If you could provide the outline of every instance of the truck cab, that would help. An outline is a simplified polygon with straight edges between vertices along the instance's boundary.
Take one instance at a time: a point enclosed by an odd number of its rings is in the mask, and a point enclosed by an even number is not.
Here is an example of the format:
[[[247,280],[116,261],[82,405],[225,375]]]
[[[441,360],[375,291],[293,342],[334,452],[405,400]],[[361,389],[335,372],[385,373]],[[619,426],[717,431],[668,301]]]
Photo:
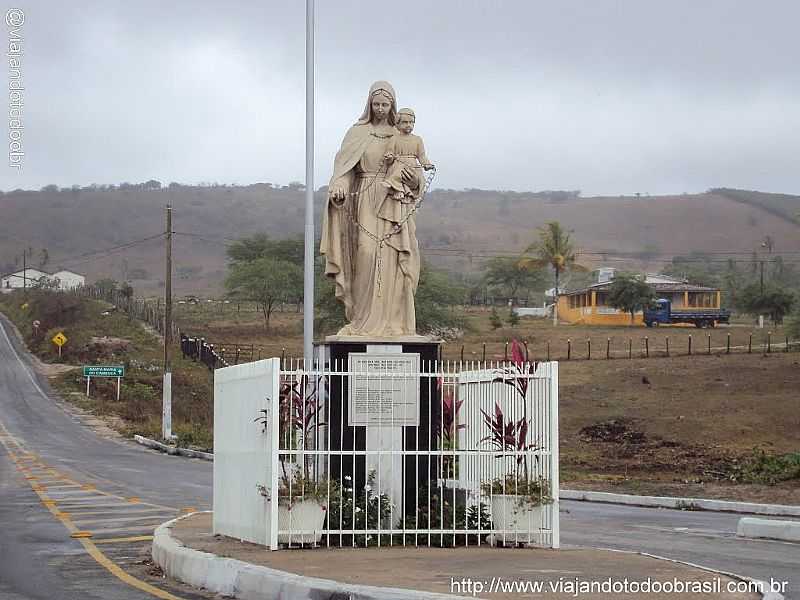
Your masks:
[[[660,324],[667,324],[671,323],[671,301],[664,298],[659,298],[649,307],[644,309],[643,314],[643,319],[646,326],[650,327],[657,326]]]

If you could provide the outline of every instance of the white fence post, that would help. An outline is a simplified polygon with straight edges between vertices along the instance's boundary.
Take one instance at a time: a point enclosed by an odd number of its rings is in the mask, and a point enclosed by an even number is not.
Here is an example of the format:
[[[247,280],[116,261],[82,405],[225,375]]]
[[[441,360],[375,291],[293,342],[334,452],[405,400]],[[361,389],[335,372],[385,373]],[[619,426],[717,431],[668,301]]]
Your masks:
[[[272,378],[268,398],[270,436],[268,451],[271,462],[270,493],[270,501],[269,506],[270,512],[268,537],[270,550],[279,550],[278,540],[279,474],[279,445],[280,389],[281,359],[272,357]]]
[[[559,443],[558,378],[558,362],[550,362],[549,392],[548,396],[550,416],[550,437],[551,479],[553,503],[551,507],[552,513],[552,548],[556,549],[560,548],[560,513],[559,509],[560,485]]]

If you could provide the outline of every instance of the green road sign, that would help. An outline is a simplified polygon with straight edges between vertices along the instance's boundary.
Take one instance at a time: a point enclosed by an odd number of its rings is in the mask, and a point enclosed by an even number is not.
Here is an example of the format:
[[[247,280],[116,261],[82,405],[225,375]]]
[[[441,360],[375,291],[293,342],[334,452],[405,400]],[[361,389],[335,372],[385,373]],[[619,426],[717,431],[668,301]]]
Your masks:
[[[124,366],[106,366],[103,365],[99,366],[83,366],[83,377],[114,377],[119,378],[124,376],[125,369]]]

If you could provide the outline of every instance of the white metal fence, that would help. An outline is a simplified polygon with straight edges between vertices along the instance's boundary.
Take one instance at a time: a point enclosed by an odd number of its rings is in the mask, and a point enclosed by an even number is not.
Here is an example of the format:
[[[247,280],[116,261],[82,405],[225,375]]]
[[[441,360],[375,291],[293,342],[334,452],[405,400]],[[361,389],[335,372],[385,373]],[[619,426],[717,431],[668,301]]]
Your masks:
[[[274,549],[304,545],[339,546],[529,544],[559,547],[558,492],[558,363],[465,363],[414,361],[407,355],[351,354],[349,361],[334,361],[307,371],[300,362],[273,359],[220,369],[215,372],[214,532],[265,544]]]

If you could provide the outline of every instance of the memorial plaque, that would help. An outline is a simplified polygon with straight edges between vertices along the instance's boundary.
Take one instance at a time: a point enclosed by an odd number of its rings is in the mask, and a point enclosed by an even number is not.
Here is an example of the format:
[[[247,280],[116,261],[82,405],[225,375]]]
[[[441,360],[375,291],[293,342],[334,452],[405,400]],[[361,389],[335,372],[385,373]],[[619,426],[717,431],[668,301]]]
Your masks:
[[[420,393],[419,378],[419,369],[420,355],[416,353],[379,354],[375,353],[349,353],[349,371],[348,426],[378,426],[394,427],[419,426]]]

